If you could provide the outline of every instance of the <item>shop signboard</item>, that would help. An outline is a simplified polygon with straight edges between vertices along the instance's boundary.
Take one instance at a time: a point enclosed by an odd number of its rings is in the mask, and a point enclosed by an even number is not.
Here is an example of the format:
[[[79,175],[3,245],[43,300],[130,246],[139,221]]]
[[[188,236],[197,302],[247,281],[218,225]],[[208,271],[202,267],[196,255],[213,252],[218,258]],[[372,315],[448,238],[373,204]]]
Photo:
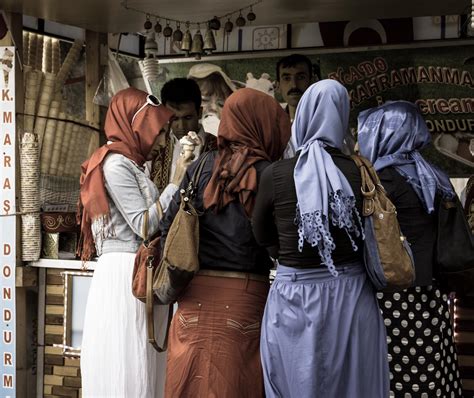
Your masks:
[[[426,121],[433,138],[433,145],[424,151],[424,155],[431,161],[445,170],[453,177],[465,177],[474,173],[474,44],[455,45],[451,43],[429,47],[429,44],[419,45],[398,45],[388,49],[346,48],[337,49],[291,50],[295,53],[303,53],[310,59],[322,78],[332,78],[338,80],[348,89],[351,99],[351,109],[350,126],[355,133],[357,125],[357,116],[359,112],[388,100],[407,100],[417,104]],[[217,57],[205,61],[221,66],[231,79],[245,84],[249,71],[255,77],[259,78],[263,72],[269,74],[271,82],[275,80],[275,68],[277,61],[290,52],[286,51],[263,54],[242,55]],[[155,84],[154,90],[157,95],[166,80],[176,77],[186,76],[190,68],[195,62],[172,60],[160,60],[160,66],[163,70],[163,79]],[[281,102],[281,96],[276,92],[275,98]]]
[[[351,101],[351,126],[355,129],[357,125],[357,116],[360,111],[390,100],[406,100],[416,104],[423,116],[432,135],[433,145],[423,152],[426,157],[448,172],[452,176],[467,176],[474,173],[474,62],[472,46],[454,46],[437,48],[420,48],[346,53],[342,54],[326,54],[321,57],[321,68],[324,75],[339,81],[348,89]]]
[[[0,65],[3,73],[0,73],[0,159],[1,163],[0,172],[1,191],[0,196],[0,270],[1,274],[0,283],[1,294],[0,351],[1,364],[0,397],[16,397],[16,376],[15,372],[16,364],[15,358],[16,332],[15,293],[15,277],[16,251],[15,247],[16,231],[15,171],[15,147],[16,137],[15,114],[15,76],[14,57],[15,47],[0,47]]]

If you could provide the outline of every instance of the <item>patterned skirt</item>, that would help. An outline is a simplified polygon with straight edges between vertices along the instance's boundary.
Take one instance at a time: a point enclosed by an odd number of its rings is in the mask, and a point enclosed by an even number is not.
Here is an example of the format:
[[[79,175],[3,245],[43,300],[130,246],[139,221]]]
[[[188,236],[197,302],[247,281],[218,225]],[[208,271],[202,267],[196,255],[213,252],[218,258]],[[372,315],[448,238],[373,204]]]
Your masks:
[[[447,294],[432,286],[424,287],[413,287],[402,292],[392,293],[378,293],[379,304],[382,311],[387,331],[387,336],[390,371],[390,397],[418,398],[444,397],[457,398],[463,396],[449,311]]]

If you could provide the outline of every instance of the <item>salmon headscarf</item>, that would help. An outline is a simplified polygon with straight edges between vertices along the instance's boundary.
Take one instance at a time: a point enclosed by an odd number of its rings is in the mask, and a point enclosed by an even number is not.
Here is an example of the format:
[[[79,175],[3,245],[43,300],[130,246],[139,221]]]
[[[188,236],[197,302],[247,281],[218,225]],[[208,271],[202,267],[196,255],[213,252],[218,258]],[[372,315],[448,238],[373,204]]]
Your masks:
[[[89,260],[94,251],[94,243],[91,228],[92,221],[101,217],[108,217],[110,210],[104,180],[102,165],[104,160],[109,153],[118,153],[130,159],[140,166],[144,164],[153,147],[155,141],[164,126],[170,119],[172,112],[162,105],[158,106],[146,105],[148,93],[134,88],[128,88],[117,93],[111,100],[105,122],[105,133],[108,140],[113,142],[97,149],[88,160],[81,165],[82,171],[80,182],[80,202],[79,206],[82,211],[81,236],[78,252],[83,260]],[[77,216],[81,219],[81,210]],[[135,114],[135,119],[131,122]]]
[[[249,88],[245,88],[237,91],[227,98],[222,113],[218,133],[218,155],[214,164],[213,173],[204,193],[204,208],[212,208],[218,211],[234,200],[239,200],[243,206],[248,217],[252,215],[257,187],[257,174],[254,164],[259,161],[264,160],[272,162],[281,158],[289,140],[291,132],[291,125],[289,117],[276,100],[265,93]]]

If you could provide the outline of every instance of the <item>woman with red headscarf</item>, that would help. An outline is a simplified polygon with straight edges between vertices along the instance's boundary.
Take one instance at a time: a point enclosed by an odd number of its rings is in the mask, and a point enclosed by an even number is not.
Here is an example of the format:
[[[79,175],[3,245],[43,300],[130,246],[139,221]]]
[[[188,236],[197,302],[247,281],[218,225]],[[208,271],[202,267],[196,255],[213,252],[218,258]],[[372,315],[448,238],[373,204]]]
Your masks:
[[[132,295],[131,283],[135,254],[143,239],[142,231],[145,215],[148,211],[148,236],[153,235],[157,231],[162,212],[169,205],[165,195],[170,196],[170,192],[164,192],[160,195],[152,181],[147,178],[144,172],[144,163],[152,157],[153,151],[164,139],[164,129],[173,114],[154,97],[134,88],[129,88],[118,93],[112,98],[105,122],[105,133],[109,142],[100,148],[82,165],[81,188],[80,197],[82,213],[80,252],[82,260],[89,260],[95,251],[98,258],[90,288],[85,316],[81,358],[82,397],[158,397],[162,395],[164,381],[160,374],[164,375],[165,357],[159,354],[147,343],[145,305]]]
[[[252,89],[245,88],[237,91],[227,99],[223,109],[218,134],[218,150],[207,155],[197,187],[194,205],[202,214],[199,219],[200,236],[199,245],[200,270],[178,301],[178,310],[174,316],[169,335],[165,397],[224,397],[228,398],[263,397],[263,380],[259,352],[260,326],[269,286],[268,276],[272,263],[265,249],[257,245],[253,235],[250,221],[258,188],[259,177],[264,168],[281,157],[290,137],[290,119],[276,100],[268,95]],[[160,225],[163,242],[178,209],[180,198],[178,193],[174,198]],[[199,161],[189,167],[180,187],[186,187]]]

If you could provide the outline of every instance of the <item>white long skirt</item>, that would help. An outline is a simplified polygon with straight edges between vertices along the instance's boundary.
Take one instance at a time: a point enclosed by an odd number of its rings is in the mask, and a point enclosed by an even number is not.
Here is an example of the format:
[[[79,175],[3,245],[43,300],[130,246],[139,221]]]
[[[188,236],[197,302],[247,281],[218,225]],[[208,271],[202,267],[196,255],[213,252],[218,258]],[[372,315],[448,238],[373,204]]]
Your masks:
[[[157,353],[147,340],[145,304],[139,301],[132,295],[131,288],[132,274],[135,256],[133,253],[108,253],[100,256],[95,270],[88,297],[84,325],[81,356],[82,394],[83,398],[159,398],[163,397],[166,365],[166,353]],[[168,314],[168,306],[155,306],[154,318],[157,337],[162,337]]]

